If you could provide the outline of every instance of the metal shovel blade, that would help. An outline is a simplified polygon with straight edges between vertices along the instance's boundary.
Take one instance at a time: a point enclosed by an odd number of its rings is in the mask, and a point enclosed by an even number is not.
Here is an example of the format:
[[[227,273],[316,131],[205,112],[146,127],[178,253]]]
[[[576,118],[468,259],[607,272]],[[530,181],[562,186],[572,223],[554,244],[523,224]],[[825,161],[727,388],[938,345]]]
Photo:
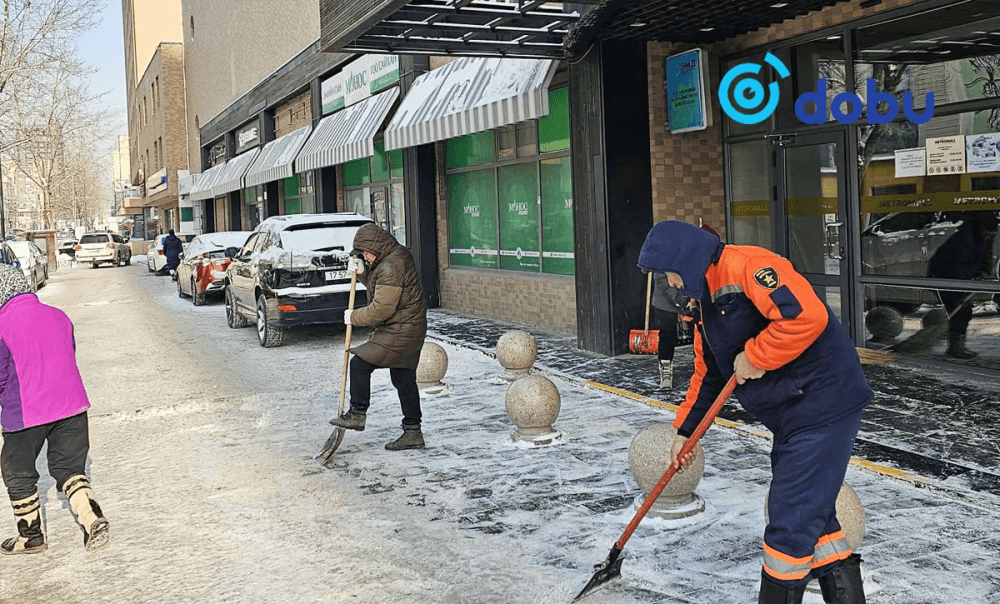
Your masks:
[[[325,443],[319,456],[324,464],[328,463],[334,453],[342,442],[345,433],[345,429],[338,427],[336,427]]]
[[[592,578],[579,594],[574,598],[573,602],[576,602],[608,583],[621,576],[620,570],[622,563],[626,557],[619,548],[613,547],[606,560],[595,566],[595,572]]]

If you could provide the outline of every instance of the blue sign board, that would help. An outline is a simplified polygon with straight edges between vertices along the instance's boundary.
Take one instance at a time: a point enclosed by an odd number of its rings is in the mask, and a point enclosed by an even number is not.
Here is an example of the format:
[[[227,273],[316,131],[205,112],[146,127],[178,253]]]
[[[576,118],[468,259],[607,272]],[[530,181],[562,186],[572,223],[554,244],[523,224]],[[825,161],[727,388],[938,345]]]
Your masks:
[[[665,81],[669,128],[674,133],[706,129],[709,125],[707,116],[704,73],[706,56],[700,48],[666,58]]]

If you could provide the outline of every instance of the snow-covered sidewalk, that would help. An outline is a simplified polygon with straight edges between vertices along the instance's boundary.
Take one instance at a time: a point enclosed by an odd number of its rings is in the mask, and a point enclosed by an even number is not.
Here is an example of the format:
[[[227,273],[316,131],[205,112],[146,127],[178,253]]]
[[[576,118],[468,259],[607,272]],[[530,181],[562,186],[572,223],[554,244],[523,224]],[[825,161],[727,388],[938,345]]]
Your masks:
[[[331,429],[326,422],[336,412],[343,334],[335,328],[294,331],[280,349],[260,349],[252,330],[228,330],[221,303],[197,308],[177,298],[173,282],[134,268],[59,271],[41,294],[44,301],[64,308],[75,321],[85,382],[93,399],[91,471],[97,493],[112,524],[112,543],[105,550],[87,555],[65,505],[48,476],[41,483],[51,549],[41,556],[10,558],[0,581],[0,602],[269,602],[566,603],[581,589],[630,518],[638,489],[628,470],[627,451],[633,435],[652,421],[670,421],[673,414],[554,377],[562,395],[562,410],[555,426],[566,434],[561,444],[533,450],[512,444],[496,361],[478,352],[445,344],[451,363],[445,380],[455,393],[423,400],[426,450],[391,453],[381,447],[399,432],[400,411],[387,372],[376,372],[367,431],[348,433],[329,470],[312,459]],[[704,514],[682,521],[644,520],[628,545],[622,581],[588,598],[594,604],[642,602],[742,603],[756,600],[764,499],[769,481],[768,442],[749,434],[716,426],[704,438],[707,468],[697,492],[708,502]],[[877,591],[868,601],[875,604],[987,602],[1000,597],[997,516],[994,512],[852,466],[848,478],[867,510],[867,536],[861,550]]]

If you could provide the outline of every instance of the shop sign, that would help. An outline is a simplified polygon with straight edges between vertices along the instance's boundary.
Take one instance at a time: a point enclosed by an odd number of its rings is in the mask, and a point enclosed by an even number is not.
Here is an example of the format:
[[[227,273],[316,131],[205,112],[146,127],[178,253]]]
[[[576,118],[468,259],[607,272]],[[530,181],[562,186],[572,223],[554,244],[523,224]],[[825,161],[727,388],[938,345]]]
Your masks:
[[[666,61],[666,78],[665,82],[668,111],[668,125],[671,132],[678,133],[706,129],[710,124],[706,98],[707,80],[705,66],[707,59],[705,52],[699,48],[690,51],[668,57]]]
[[[124,198],[142,198],[142,186],[128,186],[123,189],[122,193]]]
[[[352,105],[365,99],[399,81],[399,59],[397,55],[366,54],[346,66],[342,71],[322,82],[321,91],[323,114],[331,113]]]
[[[861,196],[861,209],[862,213],[884,214],[898,212],[928,212],[981,210],[990,211],[1000,211],[1000,191],[956,192],[923,193],[909,194],[865,196]]]
[[[220,159],[224,159],[226,154],[226,146],[224,141],[220,141],[211,147],[209,151],[209,163],[212,165],[216,165]]]
[[[238,130],[236,135],[237,147],[237,154],[238,154],[251,147],[258,145],[260,141],[258,120],[253,122],[245,126]]]
[[[166,189],[167,187],[167,169],[163,168],[152,176],[146,180],[146,187],[147,195],[152,195]]]

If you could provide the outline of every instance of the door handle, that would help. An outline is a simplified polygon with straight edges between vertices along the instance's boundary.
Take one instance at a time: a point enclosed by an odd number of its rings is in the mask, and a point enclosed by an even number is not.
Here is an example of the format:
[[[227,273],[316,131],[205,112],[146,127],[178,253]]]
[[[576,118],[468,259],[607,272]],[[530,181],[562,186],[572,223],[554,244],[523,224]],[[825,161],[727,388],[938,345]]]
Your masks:
[[[843,260],[844,248],[839,245],[840,238],[839,233],[839,229],[843,223],[841,222],[829,223],[825,226],[826,233],[826,239],[827,255],[832,259]]]

